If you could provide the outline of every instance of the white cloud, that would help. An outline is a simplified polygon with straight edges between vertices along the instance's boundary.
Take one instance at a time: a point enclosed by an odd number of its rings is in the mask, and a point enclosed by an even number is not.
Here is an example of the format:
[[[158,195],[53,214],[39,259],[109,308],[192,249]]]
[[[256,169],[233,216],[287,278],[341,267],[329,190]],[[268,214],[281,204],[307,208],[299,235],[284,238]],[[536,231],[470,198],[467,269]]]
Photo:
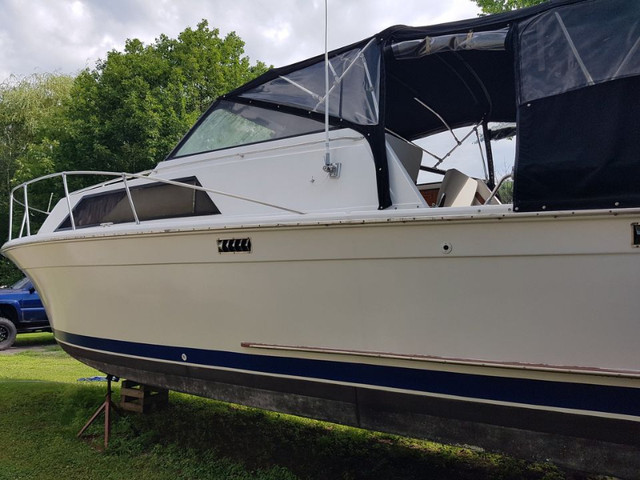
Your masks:
[[[81,18],[84,16],[85,12],[85,8],[82,2],[80,1],[75,1],[70,5],[70,9],[72,14],[75,18]]]
[[[291,36],[291,27],[288,23],[284,23],[270,28],[262,29],[262,33],[264,38],[269,41],[276,45],[281,45],[285,42],[289,40]]]

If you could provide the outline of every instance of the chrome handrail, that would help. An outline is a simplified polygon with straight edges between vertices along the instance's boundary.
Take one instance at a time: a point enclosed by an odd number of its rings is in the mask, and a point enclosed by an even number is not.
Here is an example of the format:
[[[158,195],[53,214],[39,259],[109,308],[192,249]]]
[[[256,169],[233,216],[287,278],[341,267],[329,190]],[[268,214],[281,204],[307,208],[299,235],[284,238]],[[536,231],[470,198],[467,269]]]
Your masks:
[[[123,172],[122,177],[123,183],[125,188],[128,199],[136,225],[137,224],[141,223],[137,214],[131,193],[126,179],[126,176]]]
[[[68,186],[66,177],[66,173],[62,173],[61,177],[63,182],[64,189],[66,202],[68,207],[70,220],[72,228],[74,231],[76,227],[74,217],[72,211],[71,202],[70,202]]]
[[[497,194],[500,188],[505,181],[509,179],[513,178],[513,173],[508,173],[501,178],[496,185],[487,199],[485,200],[484,205],[487,205]]]
[[[16,204],[25,208],[21,224],[20,232],[17,238],[22,238],[26,226],[27,237],[31,235],[30,214],[33,211],[49,215],[51,211],[45,211],[29,206],[28,195],[28,186],[49,179],[61,177],[72,230],[77,230],[71,200],[71,194],[76,194],[108,185],[116,184],[113,179],[73,192],[69,192],[67,177],[71,175],[78,176],[104,176],[119,177],[125,189],[136,225],[140,222],[129,185],[130,180],[143,179],[208,193],[229,197],[277,209],[291,213],[303,215],[305,213],[300,211],[243,196],[204,187],[158,177],[151,175],[151,171],[142,172],[137,174],[121,172],[99,171],[68,171],[45,175],[25,182],[13,188],[10,193],[9,232],[9,240],[13,240],[13,229],[14,209]],[[23,192],[23,202],[19,201],[14,195],[20,188]]]

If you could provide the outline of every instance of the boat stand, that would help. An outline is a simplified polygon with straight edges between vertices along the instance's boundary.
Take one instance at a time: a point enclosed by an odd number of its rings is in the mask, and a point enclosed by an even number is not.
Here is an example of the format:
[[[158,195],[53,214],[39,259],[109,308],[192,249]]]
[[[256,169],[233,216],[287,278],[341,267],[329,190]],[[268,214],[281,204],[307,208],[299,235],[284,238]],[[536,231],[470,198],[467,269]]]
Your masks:
[[[120,414],[120,413],[116,405],[112,400],[112,395],[111,382],[115,377],[112,375],[107,375],[107,391],[105,400],[79,432],[76,438],[80,438],[87,429],[98,417],[104,411],[104,448],[107,449],[110,436],[111,426],[111,411]]]

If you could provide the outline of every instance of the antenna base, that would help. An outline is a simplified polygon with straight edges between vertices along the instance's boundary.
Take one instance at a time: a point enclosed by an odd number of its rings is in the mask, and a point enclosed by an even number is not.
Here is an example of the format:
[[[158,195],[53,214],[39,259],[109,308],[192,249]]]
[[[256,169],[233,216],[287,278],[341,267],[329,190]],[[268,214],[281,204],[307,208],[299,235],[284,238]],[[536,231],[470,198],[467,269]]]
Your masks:
[[[341,171],[341,163],[328,163],[323,166],[323,171],[327,173],[328,173],[330,178],[339,178]]]

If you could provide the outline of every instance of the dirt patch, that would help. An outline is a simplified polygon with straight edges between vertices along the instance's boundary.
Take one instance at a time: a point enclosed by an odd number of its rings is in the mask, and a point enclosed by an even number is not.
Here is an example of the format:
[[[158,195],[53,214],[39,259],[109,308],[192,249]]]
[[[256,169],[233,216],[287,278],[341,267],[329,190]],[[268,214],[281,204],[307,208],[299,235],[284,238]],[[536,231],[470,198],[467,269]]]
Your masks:
[[[26,351],[45,351],[50,345],[32,345],[30,346],[13,346],[5,350],[0,350],[0,355],[11,355]]]

